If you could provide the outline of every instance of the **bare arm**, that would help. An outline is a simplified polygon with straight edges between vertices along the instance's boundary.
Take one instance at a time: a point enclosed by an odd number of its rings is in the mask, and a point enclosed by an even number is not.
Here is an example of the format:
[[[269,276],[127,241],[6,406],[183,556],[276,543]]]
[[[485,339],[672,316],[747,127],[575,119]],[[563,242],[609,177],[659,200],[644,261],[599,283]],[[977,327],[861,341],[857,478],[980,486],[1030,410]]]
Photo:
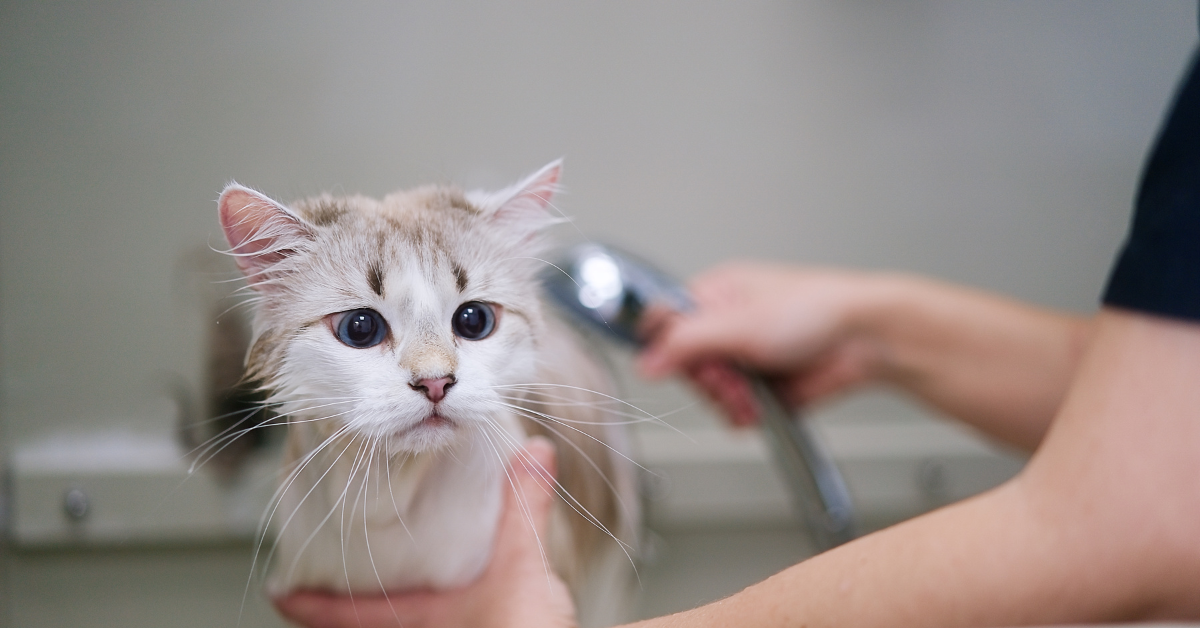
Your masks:
[[[1109,310],[1099,316],[1094,338],[1047,438],[1021,475],[996,490],[858,540],[806,561],[723,601],[638,626],[936,626],[1005,625],[1146,618],[1200,617],[1200,384],[1200,326]]]
[[[955,416],[1002,440],[1032,450],[1040,442],[1064,398],[1091,332],[1091,320],[1035,307],[987,293],[910,276],[884,276],[876,279],[879,285],[874,306],[866,309],[854,322],[864,335],[872,336],[880,349],[878,378],[912,394],[949,415]]]
[[[910,276],[742,264],[723,267],[700,276],[692,285],[698,306],[694,315],[655,321],[651,346],[642,357],[643,372],[654,377],[682,370],[731,414],[735,423],[746,423],[754,410],[728,369],[720,366],[728,361],[775,376],[784,395],[797,404],[813,402],[861,384],[875,382],[890,383],[1002,440],[1033,450],[1040,441],[1062,399],[1090,332],[1090,320],[1032,307],[981,292]]]

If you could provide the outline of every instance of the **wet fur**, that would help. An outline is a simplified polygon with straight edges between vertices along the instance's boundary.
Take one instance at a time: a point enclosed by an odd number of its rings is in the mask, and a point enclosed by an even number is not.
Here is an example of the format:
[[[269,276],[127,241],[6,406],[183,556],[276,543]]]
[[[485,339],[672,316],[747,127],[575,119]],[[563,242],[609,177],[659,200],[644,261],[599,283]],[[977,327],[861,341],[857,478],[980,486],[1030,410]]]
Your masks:
[[[560,495],[546,546],[555,567],[578,590],[606,555],[625,554],[637,520],[633,476],[617,422],[622,417],[609,378],[565,327],[544,316],[537,277],[542,229],[555,221],[548,205],[560,172],[557,162],[512,187],[490,194],[430,186],[377,199],[322,196],[286,206],[234,183],[221,195],[220,216],[234,255],[255,291],[253,336],[246,373],[269,394],[268,403],[289,424],[284,481],[267,516],[277,539],[268,559],[270,590],[320,589],[367,594],[418,587],[450,588],[472,581],[487,563],[506,481],[504,464],[528,436],[542,434],[558,445]],[[390,334],[380,346],[357,350],[340,344],[329,327],[329,315],[361,308],[373,308],[387,319]],[[454,337],[449,321],[457,305],[479,300],[501,306],[495,333],[481,341]],[[425,425],[431,402],[408,383],[451,374],[458,380],[438,406],[451,425]]]

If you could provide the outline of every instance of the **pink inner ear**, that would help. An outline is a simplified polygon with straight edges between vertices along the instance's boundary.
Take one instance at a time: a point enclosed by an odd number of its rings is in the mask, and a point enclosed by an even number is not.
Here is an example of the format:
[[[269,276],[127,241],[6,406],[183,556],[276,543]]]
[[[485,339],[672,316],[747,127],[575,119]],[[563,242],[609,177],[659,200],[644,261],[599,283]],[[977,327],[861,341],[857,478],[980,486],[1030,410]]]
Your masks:
[[[536,204],[539,209],[543,209],[550,205],[552,199],[558,188],[558,183],[561,173],[561,161],[555,161],[548,165],[525,181],[522,191],[518,194],[518,198],[524,198],[529,202]]]
[[[554,221],[554,216],[549,209],[553,197],[558,190],[558,183],[562,167],[561,160],[556,160],[521,182],[509,188],[509,196],[495,209],[495,218],[500,221],[525,227],[525,230],[536,231]]]
[[[299,241],[311,237],[309,231],[295,216],[270,198],[236,184],[231,184],[222,193],[219,203],[220,221],[237,263],[244,274],[253,283],[262,279],[263,272],[293,252],[293,248]]]

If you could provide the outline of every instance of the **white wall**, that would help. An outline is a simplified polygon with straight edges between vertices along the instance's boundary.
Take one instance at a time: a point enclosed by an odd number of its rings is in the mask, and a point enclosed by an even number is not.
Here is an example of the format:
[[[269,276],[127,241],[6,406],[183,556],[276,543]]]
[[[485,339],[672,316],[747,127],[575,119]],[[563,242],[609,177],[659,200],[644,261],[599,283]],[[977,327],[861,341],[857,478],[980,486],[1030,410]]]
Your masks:
[[[213,200],[232,178],[286,199],[325,190],[374,194],[431,180],[498,186],[558,156],[567,157],[565,210],[592,237],[619,241],[685,275],[732,256],[918,271],[1005,292],[1051,306],[1091,311],[1124,230],[1141,160],[1197,36],[1193,1],[1089,2],[944,3],[940,2],[591,2],[428,3],[3,2],[0,7],[0,423],[9,446],[63,431],[123,426],[152,433],[170,430],[171,414],[157,401],[172,373],[199,382],[205,318],[184,270],[186,257],[220,242]],[[876,411],[907,411],[886,401]]]
[[[1045,3],[487,3],[256,3],[187,2],[5,3],[0,21],[0,164],[0,313],[3,347],[3,414],[10,438],[21,440],[81,422],[160,421],[146,401],[161,388],[164,371],[198,376],[201,323],[177,284],[181,256],[219,240],[213,199],[232,177],[285,198],[331,189],[376,194],[427,180],[497,185],[565,154],[569,193],[560,204],[587,234],[622,241],[685,275],[727,257],[757,257],[916,270],[1007,292],[1050,305],[1091,310],[1124,227],[1141,159],[1196,36],[1195,2],[1090,3]]]

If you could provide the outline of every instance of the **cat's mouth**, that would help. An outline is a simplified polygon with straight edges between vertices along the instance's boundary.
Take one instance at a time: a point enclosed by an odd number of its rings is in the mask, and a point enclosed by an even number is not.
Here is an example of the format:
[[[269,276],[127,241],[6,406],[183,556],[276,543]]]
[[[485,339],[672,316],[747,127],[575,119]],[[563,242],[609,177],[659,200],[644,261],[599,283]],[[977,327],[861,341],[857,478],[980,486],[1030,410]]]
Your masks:
[[[397,434],[397,436],[406,436],[430,430],[453,430],[456,426],[454,421],[436,412],[429,415],[417,423],[402,429]]]

